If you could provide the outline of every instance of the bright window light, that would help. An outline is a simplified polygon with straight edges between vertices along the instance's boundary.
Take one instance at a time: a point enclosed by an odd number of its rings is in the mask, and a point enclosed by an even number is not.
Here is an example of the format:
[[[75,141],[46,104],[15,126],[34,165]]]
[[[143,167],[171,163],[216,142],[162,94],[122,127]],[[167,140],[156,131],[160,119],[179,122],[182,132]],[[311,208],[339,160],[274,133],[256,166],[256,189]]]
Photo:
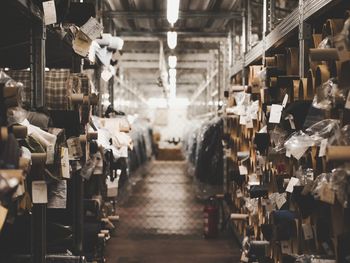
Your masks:
[[[147,105],[151,108],[166,108],[167,106],[167,100],[164,98],[160,98],[152,97],[154,98],[149,98],[147,102]]]
[[[189,104],[189,99],[187,98],[170,98],[169,103],[169,107],[172,108],[176,108],[180,109],[182,108],[186,108],[188,107],[190,103]]]
[[[177,73],[176,69],[169,69],[169,77],[171,78],[175,78],[176,80],[176,71]]]
[[[168,46],[170,49],[174,49],[177,45],[177,32],[173,31],[168,31],[167,34],[167,42]]]
[[[171,69],[172,69],[176,68],[177,62],[177,57],[175,56],[169,56],[168,59],[168,64]]]
[[[168,22],[172,25],[174,25],[178,19],[179,15],[179,0],[167,0],[167,18]]]

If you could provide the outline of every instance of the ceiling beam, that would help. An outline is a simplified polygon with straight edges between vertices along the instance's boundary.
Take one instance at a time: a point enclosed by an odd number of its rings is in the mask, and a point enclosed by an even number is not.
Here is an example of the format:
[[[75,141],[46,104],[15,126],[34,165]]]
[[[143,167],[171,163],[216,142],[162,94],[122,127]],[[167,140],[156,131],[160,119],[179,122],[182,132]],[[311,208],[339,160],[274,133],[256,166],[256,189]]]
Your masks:
[[[120,18],[131,19],[166,19],[166,12],[143,11],[106,11],[102,13],[104,17]],[[241,11],[219,12],[213,12],[193,11],[185,12],[180,10],[179,15],[179,19],[201,19],[205,18],[218,19],[241,19]]]
[[[123,53],[123,55],[121,56],[119,61],[158,61],[159,59],[159,54],[157,53]],[[178,62],[180,63],[184,61],[207,61],[213,58],[213,55],[209,53],[195,53],[191,54],[176,54],[177,56]]]

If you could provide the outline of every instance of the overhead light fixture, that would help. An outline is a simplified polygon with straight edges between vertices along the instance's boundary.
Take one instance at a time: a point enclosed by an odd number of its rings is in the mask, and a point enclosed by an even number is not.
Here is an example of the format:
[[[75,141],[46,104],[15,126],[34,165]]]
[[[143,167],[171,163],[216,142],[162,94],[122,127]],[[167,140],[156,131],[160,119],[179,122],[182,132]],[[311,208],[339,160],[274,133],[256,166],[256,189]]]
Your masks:
[[[168,46],[170,49],[174,49],[177,45],[177,32],[173,31],[168,31],[167,34],[167,42]]]
[[[170,85],[170,92],[169,96],[170,94],[170,99],[172,99],[176,98],[176,82],[174,83],[171,82]]]
[[[169,56],[168,59],[168,64],[171,69],[172,69],[176,68],[177,62],[177,57],[172,55],[173,56]]]
[[[169,23],[173,26],[176,22],[178,20],[179,14],[179,0],[167,0],[167,19]]]

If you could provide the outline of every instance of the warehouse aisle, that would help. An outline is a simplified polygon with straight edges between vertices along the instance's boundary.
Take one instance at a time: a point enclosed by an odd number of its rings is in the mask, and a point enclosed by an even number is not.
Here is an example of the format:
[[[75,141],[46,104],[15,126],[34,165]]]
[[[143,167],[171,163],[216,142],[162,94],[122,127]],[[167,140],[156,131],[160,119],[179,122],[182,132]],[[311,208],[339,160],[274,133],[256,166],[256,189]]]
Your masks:
[[[239,262],[240,253],[238,246],[234,243],[233,238],[225,237],[223,233],[218,239],[206,240],[202,237],[203,222],[202,217],[203,204],[197,200],[191,177],[186,174],[186,162],[172,161],[153,161],[136,174],[132,179],[128,190],[122,193],[123,199],[119,205],[120,221],[116,235],[109,241],[106,251],[107,262],[114,263],[127,263],[190,262],[212,263]]]

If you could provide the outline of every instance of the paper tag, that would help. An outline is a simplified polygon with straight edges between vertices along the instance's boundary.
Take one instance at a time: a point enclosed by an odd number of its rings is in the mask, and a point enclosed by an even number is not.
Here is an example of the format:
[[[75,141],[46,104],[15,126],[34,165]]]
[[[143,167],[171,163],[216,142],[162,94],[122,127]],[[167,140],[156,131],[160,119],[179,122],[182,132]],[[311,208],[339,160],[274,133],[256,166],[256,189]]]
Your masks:
[[[286,255],[292,254],[291,244],[290,241],[282,241],[280,242],[281,244],[281,248],[282,254],[288,254]]]
[[[299,160],[305,153],[308,150],[309,146],[304,147],[300,146],[302,147],[294,147],[292,152],[291,153],[295,159]]]
[[[79,32],[77,36],[73,41],[73,46],[74,52],[83,57],[87,57],[90,49],[91,42],[90,40],[86,40],[79,36]]]
[[[83,153],[79,137],[72,137],[67,140],[67,142],[69,155],[69,159],[72,160],[76,160],[82,157],[83,155]]]
[[[248,173],[247,167],[243,165],[240,165],[239,167],[239,171],[240,175],[247,175]]]
[[[323,139],[321,142],[319,153],[319,157],[324,157],[326,155],[326,151],[328,140],[329,139]]]
[[[9,210],[4,207],[0,205],[0,232],[5,222],[8,211]]]
[[[43,7],[44,15],[45,25],[48,25],[53,24],[57,22],[56,9],[54,0],[50,0],[42,3]]]
[[[237,199],[238,198],[244,197],[243,196],[243,194],[241,190],[239,188],[236,192]]]
[[[61,177],[69,179],[70,177],[70,170],[69,159],[68,148],[62,147],[61,150],[61,155],[60,153],[61,161]]]
[[[47,155],[46,164],[53,164],[54,162],[55,149],[55,145],[51,144],[46,147]]]
[[[292,114],[288,114],[288,116],[284,119],[287,120],[288,120],[290,125],[291,129],[295,130],[296,128],[293,115]]]
[[[98,21],[98,20],[92,17],[80,28],[80,31],[84,33],[85,35],[89,37],[90,40],[94,40],[99,37],[100,37],[102,30],[103,32],[103,27]]]
[[[288,102],[288,97],[289,99],[288,94],[285,94],[282,104],[282,107],[285,108]]]
[[[330,204],[334,204],[335,202],[335,193],[329,184],[324,184],[320,191],[320,200],[322,201]]]
[[[45,181],[33,181],[32,184],[32,202],[35,204],[45,204],[48,202],[47,193],[47,185]]]
[[[349,91],[345,105],[346,110],[347,109],[350,109],[350,93]]]
[[[299,185],[299,179],[295,177],[291,177],[287,186],[286,191],[286,192],[293,193],[294,187],[294,186]]]
[[[286,157],[290,158],[291,156],[291,154],[289,150],[287,148],[286,153]]]
[[[249,262],[249,259],[243,251],[241,257],[240,261],[243,262]]]
[[[244,115],[240,116],[240,120],[239,124],[242,125],[246,125],[247,121],[246,123],[246,116],[242,116]]]
[[[272,104],[270,113],[269,122],[270,123],[278,123],[276,124],[280,123],[280,121],[282,113],[283,108],[282,105],[276,104]]]
[[[276,204],[279,210],[280,208],[281,210],[281,207],[285,204],[287,200],[286,199],[285,194],[279,194],[277,195],[276,196]]]
[[[101,74],[101,78],[106,82],[108,82],[110,80],[113,75],[109,70],[105,69],[106,70],[103,70]]]
[[[246,117],[246,128],[252,129],[253,127],[254,129],[253,119],[251,118]]]
[[[314,238],[313,236],[313,232],[312,228],[310,224],[302,224],[302,227],[305,240],[310,240]]]

